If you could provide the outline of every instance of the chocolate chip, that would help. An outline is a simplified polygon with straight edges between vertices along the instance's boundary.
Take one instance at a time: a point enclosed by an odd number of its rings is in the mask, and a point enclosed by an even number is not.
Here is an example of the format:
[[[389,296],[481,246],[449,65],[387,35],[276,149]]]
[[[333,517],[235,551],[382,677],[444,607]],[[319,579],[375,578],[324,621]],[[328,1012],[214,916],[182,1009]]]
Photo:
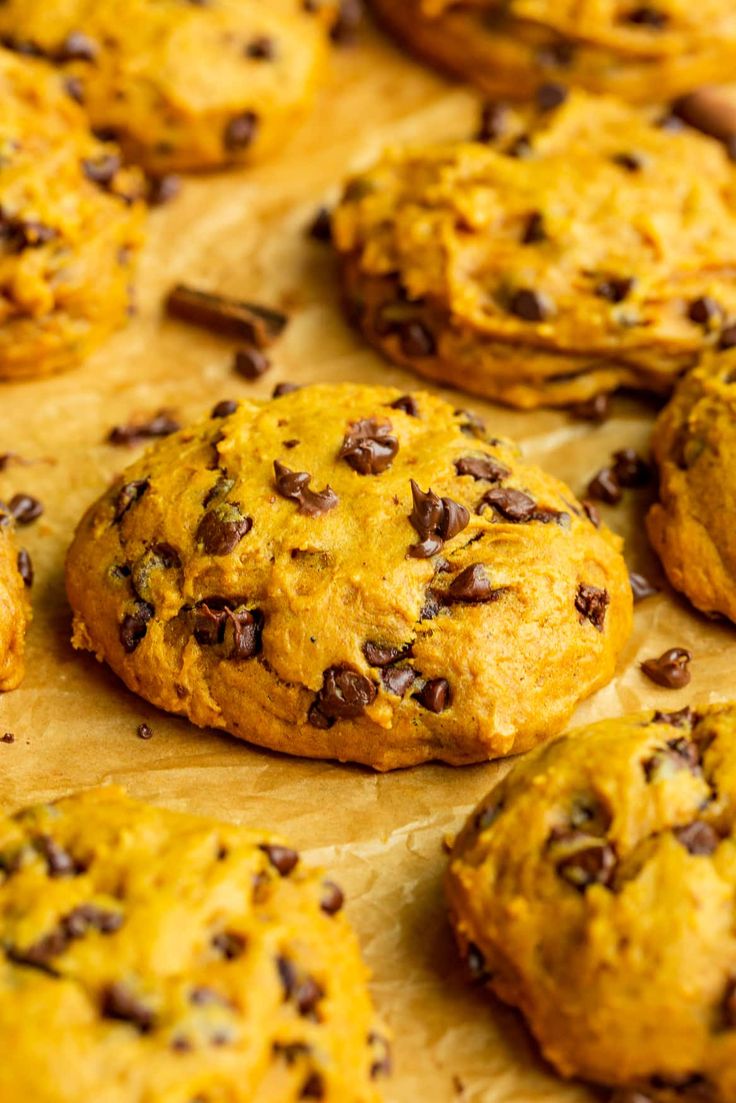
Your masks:
[[[139,724],[137,730],[137,736],[143,740],[150,740],[153,736],[153,732],[151,728],[147,723],[144,722]]]
[[[18,524],[22,525],[26,525],[31,523],[41,516],[43,512],[43,507],[41,502],[33,496],[21,493],[13,496],[10,500],[8,504],[10,511]]]
[[[619,304],[626,299],[632,290],[635,284],[635,280],[630,277],[620,277],[610,276],[601,280],[595,285],[594,292],[596,296],[615,304]]]
[[[276,844],[261,844],[259,848],[266,854],[272,866],[276,869],[280,876],[285,877],[289,875],[299,862],[299,855],[297,851],[282,845]]]
[[[252,529],[253,523],[252,518],[242,515],[238,503],[221,503],[206,512],[199,523],[196,532],[196,539],[202,546],[204,552],[209,555],[218,556],[228,554],[234,550],[246,534]]]
[[[581,583],[578,588],[575,600],[575,607],[580,615],[580,621],[588,620],[599,632],[603,631],[607,608],[610,602],[610,597],[607,590],[590,585]]]
[[[106,439],[108,443],[118,446],[132,446],[144,441],[165,437],[178,431],[182,426],[169,410],[162,409],[147,421],[130,423],[113,427]]]
[[[425,325],[418,321],[408,321],[394,327],[398,335],[402,353],[410,359],[426,358],[434,355],[436,348],[436,343],[433,335]]]
[[[641,670],[652,681],[665,688],[674,689],[682,688],[689,684],[691,680],[689,665],[692,658],[691,652],[683,648],[674,648],[666,651],[658,658],[648,659],[641,663]]]
[[[692,727],[698,717],[688,705],[681,709],[670,712],[656,711],[653,716],[652,723],[662,723],[681,728],[685,728]]]
[[[721,350],[727,350],[736,347],[736,324],[725,327],[722,331],[720,336],[718,348]]]
[[[651,28],[660,29],[666,25],[668,21],[668,15],[664,12],[650,5],[642,5],[627,14],[626,21],[632,24],[645,26]]]
[[[172,289],[166,301],[166,309],[171,316],[212,331],[220,335],[242,340],[247,346],[262,349],[267,347],[279,337],[288,323],[288,317],[282,312],[262,305],[235,299],[224,295],[199,290],[180,283]]]
[[[276,459],[274,466],[276,490],[281,496],[295,502],[299,505],[298,513],[312,517],[321,516],[337,506],[339,499],[328,484],[322,491],[314,491],[309,488],[312,476],[306,472],[293,471]]]
[[[134,612],[125,614],[120,625],[119,634],[120,640],[125,652],[129,654],[135,651],[147,634],[148,624],[154,615],[155,610],[150,604],[144,601],[138,601]]]
[[[133,1025],[142,1033],[150,1032],[154,1024],[154,1014],[123,982],[115,982],[102,992],[102,1015],[106,1018],[127,1022]]]
[[[508,521],[512,523],[521,523],[531,521],[536,508],[536,502],[528,495],[522,491],[510,488],[497,487],[486,492],[483,497],[482,502],[490,505]]]
[[[368,641],[363,645],[363,652],[369,665],[376,667],[383,667],[388,666],[396,661],[402,655],[402,649],[396,647],[384,646]]]
[[[260,35],[250,41],[246,46],[244,52],[247,57],[254,60],[271,60],[275,58],[276,54],[276,46],[274,40],[270,36],[264,35]]]
[[[313,240],[328,244],[332,241],[332,219],[330,210],[326,207],[322,205],[318,210],[309,226],[308,234]]]
[[[244,348],[236,350],[233,367],[236,373],[249,380],[255,380],[265,374],[271,366],[271,361],[264,353],[256,348]]]
[[[636,572],[630,571],[629,577],[635,604],[645,599],[658,593],[658,589],[643,575]]]
[[[629,152],[623,152],[613,156],[613,162],[627,171],[633,173],[640,171],[644,165],[644,161],[640,154]]]
[[[377,692],[375,684],[363,674],[348,664],[330,666],[323,674],[323,685],[317,696],[315,703],[321,713],[330,720],[359,718],[374,700]]]
[[[344,895],[340,887],[332,881],[324,881],[322,887],[322,892],[320,900],[320,909],[327,915],[332,916],[336,914],[342,909],[344,902]]]
[[[82,169],[88,180],[104,188],[108,188],[113,182],[121,167],[121,158],[118,154],[107,153],[92,159],[86,159],[82,161]]]
[[[467,947],[466,956],[466,962],[471,976],[475,981],[484,982],[488,979],[489,975],[484,955],[475,943],[469,942]]]
[[[146,492],[150,486],[150,481],[147,477],[146,479],[133,481],[124,485],[119,492],[115,500],[114,511],[114,521],[119,522],[134,503],[138,501]]]
[[[587,518],[595,528],[601,528],[602,520],[600,512],[594,504],[588,500],[584,499],[581,503],[584,512]]]
[[[313,1072],[308,1077],[301,1089],[299,1099],[312,1099],[321,1100],[325,1098],[325,1086],[323,1078],[319,1073]]]
[[[351,423],[337,457],[343,459],[353,470],[362,475],[379,475],[390,467],[399,449],[398,439],[392,435],[392,427],[390,422],[383,423],[371,418]]]
[[[541,111],[546,112],[555,109],[563,104],[568,97],[568,90],[564,85],[549,82],[542,85],[538,88],[535,96],[537,108]]]
[[[246,947],[246,938],[238,932],[228,931],[223,931],[213,936],[211,941],[212,947],[216,950],[227,960],[235,960],[241,957],[245,951]]]
[[[644,486],[652,479],[652,468],[634,449],[628,448],[613,452],[613,473],[620,486],[626,488],[639,488]]]
[[[483,104],[481,111],[480,123],[475,139],[482,142],[493,142],[504,136],[508,128],[509,114],[508,108],[504,103],[491,101]]]
[[[57,230],[40,222],[6,217],[0,209],[0,243],[4,244],[9,251],[17,255],[28,249],[40,248],[52,241],[58,236]]]
[[[649,758],[642,761],[642,768],[647,781],[650,782],[670,777],[673,772],[678,772],[686,769],[695,774],[700,772],[700,755],[697,746],[688,739],[681,737],[674,739],[668,740],[666,746],[658,750]]]
[[[387,692],[403,698],[417,679],[417,674],[411,667],[405,666],[393,666],[382,670],[381,675],[382,682]]]
[[[550,316],[553,311],[551,300],[544,294],[530,289],[523,288],[514,292],[509,302],[509,310],[516,316],[525,321],[532,322],[541,322]]]
[[[182,186],[180,177],[173,174],[166,174],[161,176],[151,176],[147,180],[146,200],[149,206],[156,207],[165,205],[178,196]]]
[[[57,842],[50,836],[45,834],[36,837],[33,841],[34,847],[41,856],[45,858],[49,876],[53,878],[76,875],[79,870],[73,857]]]
[[[598,471],[588,484],[587,492],[591,497],[604,502],[610,505],[614,505],[620,502],[622,497],[622,491],[615,471],[608,466]]]
[[[88,931],[94,930],[104,934],[114,933],[120,929],[123,924],[123,915],[119,912],[109,910],[93,904],[84,904],[78,906],[61,920],[61,925],[68,937],[74,939],[83,937]]]
[[[222,418],[232,415],[238,408],[238,403],[233,400],[222,400],[215,405],[212,410],[210,416],[213,418]]]
[[[522,244],[531,244],[538,243],[547,239],[543,215],[538,211],[534,211],[527,218],[521,238]]]
[[[451,693],[449,684],[445,678],[435,678],[427,681],[422,689],[416,696],[420,704],[429,711],[433,713],[440,713],[450,706],[451,700]]]
[[[726,1029],[731,1030],[736,1029],[736,979],[732,979],[727,984],[722,1003],[722,1013],[723,1023]]]
[[[17,560],[17,568],[25,586],[29,588],[33,585],[34,573],[31,557],[26,549],[22,548],[18,551]]]
[[[390,408],[401,410],[409,416],[416,418],[420,417],[418,405],[414,396],[410,394],[406,394],[401,396],[389,404]]]
[[[530,136],[527,134],[521,134],[511,142],[505,151],[507,156],[517,159],[526,159],[532,154],[532,145]]]
[[[454,411],[455,416],[461,419],[459,427],[461,431],[466,435],[471,436],[477,439],[486,440],[487,435],[485,422],[476,412],[467,409],[459,408]]]
[[[246,111],[228,121],[223,133],[223,143],[226,150],[234,152],[248,148],[255,138],[259,124],[258,116],[252,111]]]
[[[493,483],[497,483],[508,477],[512,473],[508,467],[493,457],[488,455],[481,456],[465,456],[455,461],[455,469],[457,474],[461,476],[469,475],[476,480],[484,480]]]
[[[276,399],[295,392],[303,388],[300,385],[288,382],[281,382],[275,386],[272,392],[272,398]]]
[[[615,853],[611,845],[599,840],[591,840],[588,844],[560,860],[557,864],[556,868],[559,875],[578,890],[584,893],[591,885],[600,884],[610,888],[615,872],[616,864]]]
[[[371,1032],[368,1036],[367,1040],[369,1045],[374,1051],[374,1057],[370,1069],[370,1078],[373,1080],[390,1075],[392,1066],[391,1053],[390,1045],[387,1039],[382,1035],[376,1032]]]
[[[160,542],[151,546],[151,553],[159,562],[164,569],[180,568],[182,564],[180,555],[176,549],[171,544],[164,542]]]
[[[689,825],[674,829],[673,833],[682,846],[693,856],[709,856],[715,851],[719,843],[719,837],[713,828],[703,820],[696,820]]]
[[[451,583],[447,592],[449,599],[455,602],[468,603],[483,603],[497,600],[500,594],[500,590],[494,590],[487,576],[484,566],[480,564],[475,564],[465,568]]]
[[[70,32],[62,43],[55,57],[57,61],[63,63],[71,61],[94,61],[98,54],[98,48],[95,42],[87,35],[79,31]]]
[[[702,326],[709,327],[723,316],[721,308],[715,300],[707,296],[703,296],[694,300],[689,304],[688,311],[688,318],[694,323]]]
[[[11,732],[5,732],[0,738],[0,742],[7,744],[13,744],[15,741],[15,735]]]
[[[430,488],[426,493],[421,490],[416,482],[412,478],[411,485],[413,504],[412,512],[409,516],[410,522],[420,537],[420,543],[410,546],[409,555],[416,558],[427,558],[440,550],[444,541],[451,539],[468,525],[470,517],[468,509],[448,497],[439,498]]]

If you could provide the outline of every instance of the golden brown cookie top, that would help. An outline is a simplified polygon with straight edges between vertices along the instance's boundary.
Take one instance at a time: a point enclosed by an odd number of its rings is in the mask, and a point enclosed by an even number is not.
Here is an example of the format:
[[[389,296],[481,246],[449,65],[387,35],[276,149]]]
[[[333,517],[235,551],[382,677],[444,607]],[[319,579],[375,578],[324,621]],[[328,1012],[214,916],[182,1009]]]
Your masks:
[[[469,142],[389,151],[376,166],[350,182],[333,221],[337,250],[367,276],[397,276],[406,299],[423,301],[481,335],[503,342],[625,358],[656,348],[673,357],[693,355],[736,309],[736,296],[731,275],[736,236],[734,170],[720,145],[691,131],[662,126],[613,99],[574,92],[552,109],[505,115],[494,143]],[[709,314],[710,299],[719,307]]]
[[[114,787],[69,796],[56,804],[30,808],[0,823],[0,1018],[5,1046],[0,1078],[2,1099],[65,1103],[99,1093],[112,1103],[166,1099],[228,1098],[237,1103],[289,1103],[303,1098],[344,1103],[378,1103],[380,1078],[388,1069],[388,1044],[376,1026],[357,943],[341,913],[343,893],[318,870],[308,869],[295,851],[267,833],[154,808],[133,800]]]
[[[563,1074],[644,1090],[699,1084],[703,1099],[726,1103],[736,1091],[736,940],[733,927],[733,901],[736,888],[736,706],[728,704],[608,720],[573,732],[520,762],[477,809],[456,843],[448,879],[449,896],[460,939],[480,973],[487,968],[498,994],[522,1008],[545,1054]]]

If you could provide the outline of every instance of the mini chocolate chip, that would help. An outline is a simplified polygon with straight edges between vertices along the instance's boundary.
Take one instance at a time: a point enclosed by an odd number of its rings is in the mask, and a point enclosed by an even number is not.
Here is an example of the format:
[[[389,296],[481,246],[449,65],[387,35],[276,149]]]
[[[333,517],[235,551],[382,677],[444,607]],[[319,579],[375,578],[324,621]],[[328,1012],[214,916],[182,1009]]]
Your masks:
[[[315,703],[321,713],[328,718],[336,720],[356,718],[362,715],[367,707],[374,701],[377,692],[375,684],[367,677],[348,664],[330,666],[324,673],[322,686],[316,698]]]
[[[509,114],[508,106],[500,102],[491,101],[483,104],[476,139],[481,142],[493,142],[504,136],[508,128]]]
[[[457,474],[461,476],[468,475],[477,481],[484,480],[493,483],[497,483],[510,476],[511,472],[508,467],[493,457],[488,455],[481,456],[465,456],[455,461],[455,469]]]
[[[151,728],[147,723],[144,722],[139,724],[137,730],[137,736],[143,740],[150,740],[153,736],[153,732]]]
[[[144,601],[138,601],[134,612],[125,614],[120,624],[119,637],[122,645],[126,653],[130,654],[135,651],[147,634],[148,624],[154,615],[155,610],[150,604]]]
[[[102,1015],[106,1018],[127,1022],[133,1025],[142,1033],[149,1033],[154,1024],[154,1016],[152,1011],[128,988],[121,982],[115,982],[103,991],[101,1009]]]
[[[538,211],[534,211],[527,218],[521,238],[522,244],[533,244],[538,243],[547,239],[543,215]]]
[[[410,522],[420,537],[420,543],[410,546],[409,555],[416,558],[427,558],[440,550],[444,541],[451,539],[465,528],[469,522],[470,516],[467,508],[447,497],[439,498],[430,488],[426,493],[421,490],[416,482],[410,479],[413,504],[412,512],[409,516]]]
[[[223,135],[223,143],[226,150],[234,152],[244,149],[250,146],[255,138],[258,127],[258,116],[252,111],[246,111],[230,120],[226,125]]]
[[[274,461],[275,483],[276,489],[280,496],[295,502],[299,505],[298,513],[312,517],[321,516],[337,506],[339,499],[329,485],[319,492],[311,490],[309,486],[312,476],[306,472],[296,472],[277,460]]]
[[[18,551],[17,560],[17,568],[25,586],[29,588],[33,585],[34,573],[31,557],[26,549],[22,548]]]
[[[33,839],[33,844],[38,853],[45,858],[49,875],[53,878],[76,875],[79,871],[76,863],[72,856],[58,843],[51,836],[43,834]]]
[[[451,693],[449,684],[445,678],[435,678],[427,681],[422,689],[416,696],[420,704],[429,711],[433,713],[440,713],[450,706],[451,700]]]
[[[512,523],[522,523],[532,520],[536,507],[535,501],[528,495],[522,491],[510,488],[497,487],[486,492],[481,502],[490,505],[508,521]]]
[[[414,396],[410,394],[406,394],[401,396],[389,404],[390,408],[401,410],[409,416],[416,418],[420,417],[418,405]]]
[[[609,467],[600,469],[590,481],[587,488],[587,493],[593,498],[604,502],[610,505],[614,505],[620,502],[622,497],[622,490],[615,470]]]
[[[721,308],[715,300],[707,296],[703,296],[694,300],[689,304],[688,311],[688,318],[696,324],[707,327],[721,318],[722,314]]]
[[[332,916],[336,914],[342,909],[344,902],[344,894],[340,887],[335,883],[331,881],[324,881],[322,887],[322,892],[320,900],[320,909],[327,915]]]
[[[222,503],[207,511],[200,521],[196,531],[196,539],[202,546],[205,553],[214,556],[220,556],[231,553],[253,526],[252,517],[241,515],[238,503]]]
[[[393,666],[381,670],[381,677],[385,690],[389,693],[403,698],[417,679],[417,674],[411,667],[405,666]]]
[[[265,374],[271,366],[271,362],[265,354],[256,348],[244,348],[236,350],[233,367],[236,373],[249,380],[255,380]]]
[[[639,488],[646,485],[652,479],[652,468],[634,449],[628,448],[617,451],[613,454],[613,474],[621,487],[630,488]]]
[[[695,820],[689,825],[674,829],[673,833],[678,841],[693,856],[709,856],[715,851],[719,843],[719,837],[713,828],[707,823],[701,820]]]
[[[618,304],[624,301],[628,296],[632,290],[635,284],[635,280],[630,277],[622,277],[610,276],[601,280],[595,285],[594,293],[597,297],[602,298],[614,304]]]
[[[525,287],[514,292],[509,302],[509,310],[516,316],[525,321],[532,322],[540,322],[548,318],[553,311],[551,300],[543,293]]]
[[[399,450],[398,439],[392,435],[392,426],[390,422],[382,423],[373,418],[351,422],[338,454],[338,459],[344,459],[353,470],[362,475],[377,475],[386,471],[391,465]]]
[[[149,206],[158,207],[167,204],[179,195],[182,185],[180,177],[173,174],[166,174],[161,176],[151,176],[147,180],[146,200]]]
[[[376,667],[383,667],[388,666],[399,658],[402,653],[401,649],[396,647],[380,645],[368,640],[363,647],[363,652],[369,665]]]
[[[233,400],[222,400],[215,405],[212,410],[210,416],[214,418],[222,418],[232,415],[238,408],[238,403]]]
[[[276,48],[274,40],[270,36],[264,35],[260,35],[250,41],[246,46],[244,52],[247,57],[254,60],[272,60],[276,55]]]
[[[493,589],[482,564],[475,564],[465,568],[452,582],[448,588],[447,595],[452,602],[471,603],[481,603],[490,602],[498,599],[501,591]]]
[[[332,240],[332,219],[330,210],[326,207],[322,206],[318,210],[309,227],[309,236],[315,240],[324,243],[330,243]]]
[[[664,688],[673,689],[683,688],[690,683],[691,679],[689,664],[692,658],[691,652],[683,648],[674,648],[666,651],[660,657],[646,660],[640,664],[642,672],[651,680]]]
[[[541,111],[545,112],[550,111],[562,105],[568,97],[568,90],[564,85],[550,82],[542,85],[537,89],[535,97],[537,108]]]
[[[10,511],[18,524],[23,525],[30,524],[43,514],[43,506],[41,502],[31,495],[21,493],[13,495],[8,504]]]
[[[639,154],[632,152],[622,152],[613,156],[612,160],[616,164],[627,171],[633,173],[640,171],[643,167],[644,163],[643,158]]]
[[[126,425],[115,426],[109,433],[106,439],[108,443],[118,446],[131,446],[152,439],[156,439],[170,435],[178,431],[181,427],[180,422],[167,410],[160,410],[150,420],[143,422],[132,422]]]
[[[649,597],[654,595],[660,591],[643,575],[636,572],[630,571],[629,577],[635,604]]]
[[[298,852],[288,847],[277,844],[261,844],[259,848],[266,854],[272,866],[276,869],[280,876],[285,877],[289,875],[299,862],[299,856]]]
[[[558,861],[556,868],[559,875],[579,891],[583,892],[596,883],[610,888],[616,867],[616,857],[612,846],[602,841],[592,839],[589,844]]]
[[[246,938],[238,932],[228,931],[223,931],[214,935],[211,941],[211,946],[227,960],[235,960],[241,957],[245,951],[246,947]]]
[[[607,590],[583,583],[578,586],[575,601],[575,607],[580,615],[580,621],[588,620],[599,632],[603,631],[607,608],[610,602],[610,597]]]

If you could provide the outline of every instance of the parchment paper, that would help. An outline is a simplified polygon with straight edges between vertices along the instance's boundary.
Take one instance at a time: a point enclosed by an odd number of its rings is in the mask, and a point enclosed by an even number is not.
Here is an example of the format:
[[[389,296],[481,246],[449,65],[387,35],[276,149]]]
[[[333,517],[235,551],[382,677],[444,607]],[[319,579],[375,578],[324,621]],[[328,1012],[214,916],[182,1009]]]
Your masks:
[[[180,199],[151,215],[149,241],[139,281],[140,316],[80,370],[50,380],[0,386],[0,453],[16,451],[32,463],[0,471],[0,498],[25,490],[44,501],[45,515],[19,535],[32,554],[37,576],[26,680],[19,690],[0,697],[0,731],[15,732],[15,744],[0,743],[0,802],[6,809],[114,780],[135,795],[168,806],[280,830],[313,859],[327,865],[350,895],[348,908],[373,971],[375,999],[395,1034],[395,1076],[386,1096],[397,1103],[479,1101],[486,1103],[570,1103],[594,1098],[584,1087],[563,1084],[541,1064],[518,1016],[466,985],[447,927],[440,885],[447,858],[442,845],[505,767],[454,768],[430,765],[381,777],[362,769],[277,756],[162,714],[127,692],[107,669],[71,650],[62,575],[64,553],[81,512],[136,453],[102,443],[111,426],[168,406],[186,419],[201,416],[220,398],[269,393],[276,382],[357,379],[417,388],[417,378],[385,365],[343,322],[329,247],[311,241],[303,232],[321,202],[334,200],[343,174],[371,160],[389,141],[469,135],[478,109],[471,94],[425,72],[367,30],[359,47],[336,57],[331,81],[312,119],[275,161],[256,170],[187,181]],[[615,682],[581,707],[575,719],[583,722],[647,706],[675,708],[728,696],[736,660],[736,630],[698,617],[667,589],[637,608],[635,630]],[[614,449],[631,445],[645,450],[655,408],[643,400],[616,399],[614,418],[597,428],[552,411],[523,415],[466,398],[497,431],[520,439],[527,455],[581,490]],[[161,298],[177,279],[290,308],[293,320],[274,352],[274,369],[255,385],[232,374],[232,345],[161,317]],[[629,565],[662,582],[642,534],[647,491],[627,491],[622,506],[603,510],[610,524],[626,536]],[[689,647],[694,653],[692,686],[678,692],[660,690],[640,674],[637,663],[672,646]],[[148,742],[135,735],[142,720],[155,732]]]

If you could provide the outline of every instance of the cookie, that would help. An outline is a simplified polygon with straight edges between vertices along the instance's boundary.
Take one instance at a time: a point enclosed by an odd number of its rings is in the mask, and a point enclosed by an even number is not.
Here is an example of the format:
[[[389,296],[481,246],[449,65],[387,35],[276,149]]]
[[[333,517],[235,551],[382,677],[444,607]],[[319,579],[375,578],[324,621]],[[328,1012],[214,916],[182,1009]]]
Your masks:
[[[24,653],[26,628],[30,615],[30,602],[27,595],[32,581],[32,570],[29,557],[25,551],[18,548],[13,533],[13,518],[7,506],[0,502],[0,692],[16,688],[21,681],[24,673]]]
[[[736,938],[732,921],[736,885],[736,705],[728,704],[692,712],[652,713],[606,721],[576,730],[519,763],[472,815],[454,848],[447,883],[453,923],[472,972],[504,1000],[521,1009],[546,1058],[563,1075],[641,1092],[647,1100],[729,1103],[736,1097]]]
[[[81,108],[71,99],[60,76],[40,61],[21,58],[0,48],[0,374],[0,380],[39,376],[74,366],[126,320],[131,306],[131,287],[136,257],[142,243],[143,204],[137,199],[142,183],[136,171],[121,170],[118,148],[93,138]]]
[[[720,144],[682,126],[677,131],[613,99],[546,89],[533,110],[498,114],[488,142],[462,142],[389,151],[377,165],[350,181],[332,222],[350,316],[369,341],[394,361],[431,378],[519,407],[574,404],[623,386],[667,394],[676,379],[716,337],[725,319],[736,314],[736,291],[729,271],[736,243],[735,172]]]
[[[652,506],[647,518],[648,534],[674,588],[684,593],[697,608],[709,614],[722,614],[736,622],[736,546],[732,522],[736,501],[736,429],[733,412],[736,399],[736,349],[708,354],[697,368],[685,376],[657,420],[651,444],[659,472],[659,501]],[[736,339],[736,329],[724,334],[724,344]]]
[[[266,833],[148,806],[111,787],[70,796],[55,804],[30,808],[0,822],[0,1024],[4,1042],[0,1095],[5,1103],[69,1103],[98,1098],[110,1103],[229,1101],[233,1103],[290,1103],[305,1099],[337,1103],[380,1103],[380,1079],[389,1067],[388,1043],[375,1022],[357,942],[341,913],[343,893],[318,870],[305,868],[297,853]]]
[[[260,158],[286,142],[307,106],[328,62],[329,30],[337,24],[337,0],[306,4],[299,0],[216,0],[128,0],[122,20],[118,0],[68,0],[62,5],[51,5],[44,0],[8,0],[0,6],[0,36],[13,50],[42,55],[56,64],[71,83],[95,126],[116,135],[128,157],[155,173],[210,168]]]
[[[413,52],[461,79],[470,81],[490,96],[517,99],[529,98],[541,81],[562,81],[594,91],[614,94],[632,102],[666,101],[706,82],[731,79],[736,41],[736,17],[729,0],[708,0],[703,7],[694,7],[679,0],[662,0],[645,5],[626,0],[401,0],[371,0],[371,5],[383,23]]]
[[[521,458],[515,446],[488,436],[469,415],[428,394],[403,395],[397,389],[344,384],[310,386],[271,400],[218,405],[212,418],[163,440],[127,469],[81,521],[67,559],[67,588],[74,615],[73,643],[108,663],[129,688],[160,707],[267,747],[298,755],[356,761],[383,770],[434,759],[456,764],[480,761],[525,749],[561,729],[578,701],[610,680],[631,623],[631,592],[618,538],[592,525],[568,488]]]

